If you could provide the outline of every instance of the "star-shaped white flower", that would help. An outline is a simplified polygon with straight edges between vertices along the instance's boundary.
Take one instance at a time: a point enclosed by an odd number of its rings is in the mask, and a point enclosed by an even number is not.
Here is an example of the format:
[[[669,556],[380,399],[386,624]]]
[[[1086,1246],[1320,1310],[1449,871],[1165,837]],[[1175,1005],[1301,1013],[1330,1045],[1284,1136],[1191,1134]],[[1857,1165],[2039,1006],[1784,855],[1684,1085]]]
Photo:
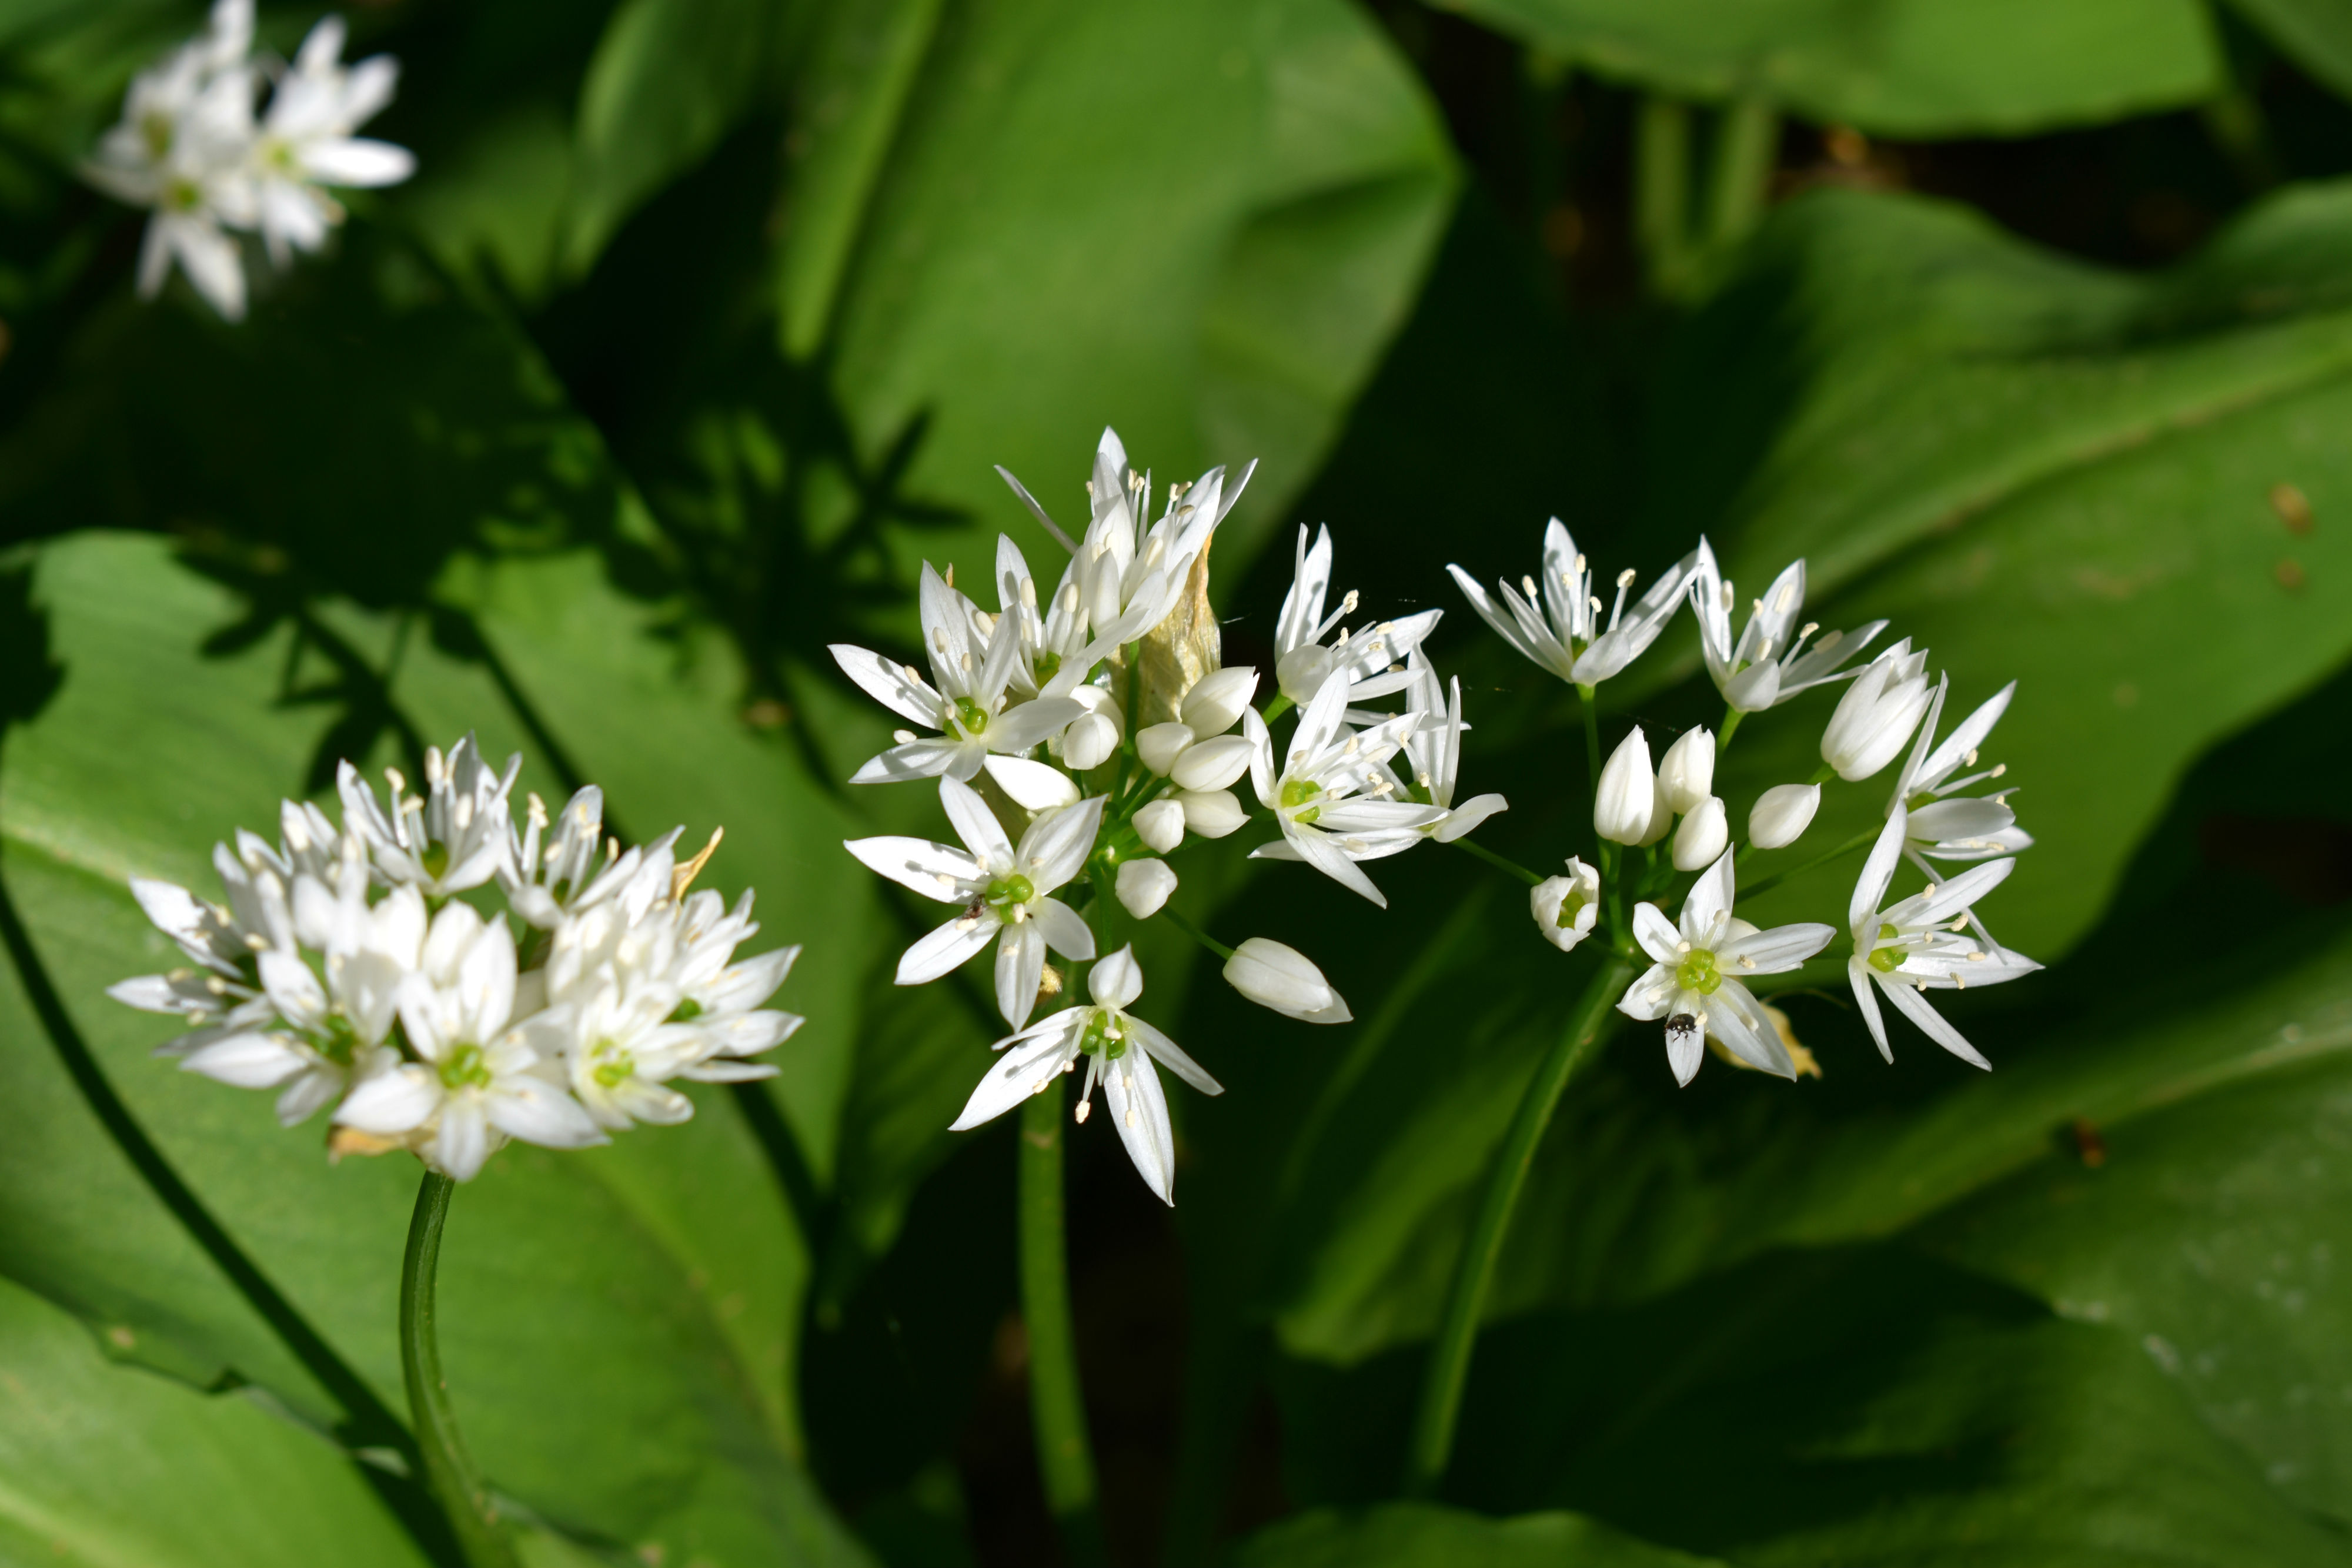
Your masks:
[[[1849,925],[1853,946],[1848,963],[1849,979],[1860,1010],[1885,1059],[1893,1059],[1874,987],[1947,1051],[1987,1071],[1991,1064],[1927,1002],[1923,993],[1927,988],[1958,989],[2014,980],[2042,967],[2027,957],[1966,932],[1972,905],[2007,878],[2017,863],[2011,858],[1990,861],[1886,907],[1881,907],[1909,833],[1906,812],[1898,804],[1876,841],[1851,897]]]
[[[1974,767],[1982,743],[2008,707],[2017,686],[2013,681],[1963,720],[1939,746],[1933,739],[1948,692],[1948,677],[1940,678],[1909,757],[1888,804],[1888,810],[1908,810],[1906,855],[1924,874],[1937,875],[1927,861],[1975,862],[2019,852],[2033,844],[2032,836],[2016,825],[2015,813],[2006,801],[2009,789],[1980,796],[1958,796],[1958,790],[1999,778],[2006,772],[2005,764],[1955,779],[1951,776],[1962,767]]]
[[[425,792],[422,797],[406,794],[406,779],[395,769],[387,769],[391,810],[379,808],[372,788],[348,760],[339,765],[337,783],[344,805],[347,829],[365,844],[379,872],[394,883],[411,885],[432,896],[447,896],[511,873],[515,840],[509,797],[521,763],[520,754],[510,757],[503,774],[492,772],[484,762],[474,737],[468,733],[445,757],[436,747],[425,751]]]
[[[1837,933],[1828,925],[1803,922],[1761,931],[1735,917],[1733,853],[1727,851],[1694,883],[1675,924],[1654,904],[1638,904],[1633,913],[1634,936],[1654,964],[1632,983],[1618,1007],[1626,1016],[1643,1020],[1664,1019],[1669,1063],[1679,1083],[1687,1085],[1704,1060],[1706,1036],[1712,1034],[1742,1061],[1762,1071],[1793,1080],[1796,1069],[1772,1024],[1742,978],[1792,969],[1822,950]]]
[[[1204,1094],[1222,1094],[1221,1085],[1165,1034],[1126,1010],[1142,992],[1142,977],[1129,945],[1101,960],[1087,977],[1092,1005],[1064,1009],[996,1043],[993,1049],[1006,1053],[982,1080],[950,1130],[962,1131],[982,1124],[1045,1089],[1083,1056],[1087,1063],[1075,1114],[1084,1123],[1097,1082],[1101,1083],[1118,1134],[1136,1167],[1157,1196],[1172,1205],[1173,1139],[1165,1098],[1154,1067],[1155,1060]]]
[[[983,632],[978,610],[926,563],[919,582],[919,612],[925,647],[936,685],[927,684],[912,666],[894,664],[878,653],[849,644],[833,644],[830,650],[845,673],[884,706],[938,734],[924,737],[900,730],[896,747],[871,758],[853,776],[852,783],[900,781],[943,775],[962,781],[975,776],[991,752],[1019,755],[1062,730],[1085,710],[1065,694],[1014,704],[1009,687],[1024,646],[1018,619],[1000,616]]]
[[[317,251],[344,212],[323,187],[379,187],[404,182],[415,170],[415,159],[406,150],[387,142],[354,137],[353,132],[391,101],[397,75],[396,63],[380,55],[346,68],[339,62],[346,33],[341,17],[329,16],[316,24],[274,89],[249,159],[258,227],[272,259],[282,267],[295,251]]]
[[[1050,895],[1078,873],[1092,851],[1105,801],[1100,796],[1037,819],[1025,830],[1017,850],[977,792],[951,777],[940,779],[940,800],[965,849],[904,836],[880,836],[845,842],[847,849],[871,869],[928,897],[961,905],[956,916],[914,944],[900,959],[897,984],[919,985],[947,974],[993,941],[998,943],[994,986],[1001,1012],[1016,1030],[1024,1025],[1034,1009],[1047,947],[1079,961],[1094,957],[1094,935],[1078,914]]]
[[[1807,652],[1805,644],[1819,628],[1815,623],[1795,626],[1805,598],[1806,567],[1803,559],[1790,564],[1755,604],[1735,642],[1730,618],[1737,601],[1734,584],[1722,578],[1709,543],[1701,538],[1689,591],[1708,673],[1728,706],[1738,712],[1763,711],[1822,684],[1852,678],[1859,670],[1837,668],[1844,660],[1863,651],[1888,623],[1884,620],[1869,622],[1852,634],[1832,630]]]
[[[1089,621],[1077,586],[1076,561],[1067,565],[1049,601],[1041,605],[1039,592],[1023,553],[1008,536],[999,536],[996,575],[1001,617],[1011,620],[1018,630],[1021,650],[1012,667],[1011,688],[1025,695],[1067,696],[1084,681],[1096,662],[1088,640]]]
[[[1391,765],[1382,764],[1383,771],[1398,787],[1399,798],[1437,807],[1444,814],[1422,831],[1437,842],[1450,842],[1467,834],[1490,816],[1507,809],[1506,798],[1497,792],[1476,796],[1455,807],[1454,800],[1458,779],[1460,739],[1464,728],[1459,678],[1451,683],[1449,702],[1433,669],[1415,649],[1409,675],[1407,714],[1419,716],[1423,723],[1404,735],[1402,757],[1412,777],[1400,779]]]
[[[1400,715],[1357,734],[1344,724],[1351,678],[1343,669],[1334,672],[1301,714],[1278,767],[1270,731],[1255,708],[1243,711],[1244,732],[1251,743],[1250,774],[1260,802],[1273,810],[1283,837],[1252,851],[1253,858],[1300,859],[1383,908],[1386,898],[1355,862],[1395,854],[1424,841],[1426,829],[1445,816],[1439,807],[1395,800],[1396,785],[1382,767],[1424,719],[1418,712]]]
[[[486,923],[467,904],[451,903],[436,915],[423,944],[420,964],[399,986],[398,1009],[408,1043],[421,1060],[380,1071],[360,1082],[335,1113],[334,1122],[373,1135],[407,1139],[428,1166],[457,1181],[470,1180],[509,1136],[556,1149],[585,1147],[608,1141],[586,1111],[550,1078],[538,1052],[509,1025],[517,991],[516,951],[503,918]],[[387,900],[417,897],[412,888],[396,888]]]
[[[1528,659],[1579,686],[1593,686],[1621,672],[1654,643],[1680,605],[1698,558],[1695,551],[1658,579],[1626,614],[1625,597],[1637,575],[1629,569],[1616,579],[1616,598],[1603,624],[1601,601],[1593,592],[1593,575],[1565,526],[1556,517],[1549,520],[1545,536],[1542,581],[1525,577],[1518,591],[1507,582],[1499,585],[1505,605],[1500,606],[1457,564],[1447,569],[1483,619]]]
[[[1346,671],[1351,679],[1350,701],[1363,701],[1404,689],[1410,683],[1407,661],[1439,622],[1443,611],[1433,610],[1362,626],[1351,633],[1340,626],[1338,640],[1327,647],[1321,640],[1356,610],[1360,597],[1351,590],[1327,617],[1324,611],[1332,576],[1333,550],[1328,527],[1318,530],[1310,549],[1307,527],[1300,525],[1294,577],[1277,618],[1276,644],[1277,688],[1295,704],[1305,706],[1335,672]]]

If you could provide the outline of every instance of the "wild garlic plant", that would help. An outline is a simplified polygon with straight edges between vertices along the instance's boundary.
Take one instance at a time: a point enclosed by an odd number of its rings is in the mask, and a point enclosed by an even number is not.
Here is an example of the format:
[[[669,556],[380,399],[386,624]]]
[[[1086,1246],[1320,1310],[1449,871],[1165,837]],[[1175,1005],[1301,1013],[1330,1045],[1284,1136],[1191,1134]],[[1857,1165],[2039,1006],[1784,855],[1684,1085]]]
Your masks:
[[[531,794],[519,827],[510,800],[522,758],[491,770],[470,734],[447,751],[427,749],[420,792],[394,768],[383,800],[348,760],[338,770],[341,823],[310,802],[283,802],[278,842],[242,830],[213,852],[225,903],[157,879],[131,878],[136,901],[187,962],[109,988],[116,1001],[180,1019],[187,1030],[156,1049],[184,1070],[239,1088],[275,1091],[278,1120],[290,1128],[327,1110],[331,1156],[409,1152],[427,1168],[410,1231],[402,1296],[402,1343],[417,1440],[429,1479],[475,1564],[511,1560],[449,1416],[433,1328],[434,1268],[450,1196],[511,1139],[566,1151],[601,1145],[634,1126],[683,1124],[695,1111],[677,1082],[738,1083],[775,1075],[775,1067],[751,1061],[785,1040],[804,1020],[765,1005],[789,975],[797,946],[739,958],[737,949],[758,934],[749,889],[730,906],[717,891],[692,889],[720,839],[681,863],[674,852],[682,829],[626,851],[604,831],[602,790],[583,787],[554,816]]]
[[[239,320],[247,308],[247,272],[238,233],[257,234],[271,265],[283,268],[296,252],[317,252],[345,214],[330,189],[388,186],[408,179],[415,162],[404,148],[353,134],[391,102],[398,75],[395,62],[382,55],[343,67],[345,26],[332,15],[316,23],[290,62],[254,53],[254,0],[216,0],[205,30],[133,78],[119,122],[106,132],[80,172],[90,184],[126,204],[152,210],[137,268],[142,297],[157,295],[175,263],[222,318]]]

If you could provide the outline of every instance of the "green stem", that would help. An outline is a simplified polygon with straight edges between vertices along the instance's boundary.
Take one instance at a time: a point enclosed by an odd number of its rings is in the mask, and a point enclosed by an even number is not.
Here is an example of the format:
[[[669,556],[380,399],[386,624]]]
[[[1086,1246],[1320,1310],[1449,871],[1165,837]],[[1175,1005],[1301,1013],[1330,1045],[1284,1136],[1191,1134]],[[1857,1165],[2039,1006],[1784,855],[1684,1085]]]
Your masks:
[[[1651,292],[1664,298],[1677,295],[1687,281],[1688,259],[1690,145],[1689,111],[1684,103],[1654,94],[1643,97],[1638,110],[1635,148],[1635,227]]]
[[[1202,930],[1171,908],[1164,907],[1160,914],[1178,929],[1221,959],[1231,960],[1234,955],[1234,949],[1211,937]]]
[[[1530,886],[1539,885],[1544,879],[1537,873],[1501,855],[1466,838],[1452,840],[1452,847],[1461,850],[1482,860]]]
[[[1589,788],[1597,796],[1602,766],[1600,745],[1595,686],[1579,685],[1580,705],[1588,753]]]
[[[1739,889],[1739,896],[1743,899],[1757,897],[1787,881],[1873,843],[1883,830],[1883,823],[1881,828],[1868,829],[1832,849],[1800,865],[1775,873]]]
[[[1023,1107],[1019,1158],[1019,1258],[1023,1309],[1029,1346],[1031,1405],[1034,1443],[1048,1507],[1058,1526],[1070,1561],[1083,1568],[1108,1563],[1097,1503],[1097,1482],[1087,1428],[1069,1294],[1065,1232],[1064,1164],[1064,1112],[1066,1093],[1060,1074],[1044,1091],[1029,1097]]]
[[[400,1337],[404,1372],[414,1430],[429,1487],[447,1514],[469,1568],[515,1568],[519,1559],[498,1522],[495,1506],[467,1454],[449,1402],[437,1348],[436,1274],[441,1239],[456,1183],[437,1173],[426,1172],[418,1194],[404,1251],[400,1294]]]
[[[1776,157],[1780,121],[1769,99],[1751,95],[1734,99],[1718,115],[1707,200],[1707,246],[1727,248],[1743,238],[1754,226],[1764,207]]]
[[[1746,716],[1744,711],[1732,707],[1727,703],[1726,714],[1717,737],[1717,750],[1718,758],[1727,752],[1733,737]]]
[[[1632,975],[1631,965],[1612,956],[1595,975],[1556,1042],[1535,1071],[1496,1154],[1475,1221],[1458,1260],[1439,1330],[1424,1372],[1403,1489],[1409,1499],[1433,1495],[1447,1469],[1479,1322],[1513,1211],[1544,1133],[1569,1080],[1618,1015],[1611,1009]]]
[[[1261,719],[1269,725],[1283,713],[1288,710],[1293,705],[1286,695],[1277,692],[1261,711]]]

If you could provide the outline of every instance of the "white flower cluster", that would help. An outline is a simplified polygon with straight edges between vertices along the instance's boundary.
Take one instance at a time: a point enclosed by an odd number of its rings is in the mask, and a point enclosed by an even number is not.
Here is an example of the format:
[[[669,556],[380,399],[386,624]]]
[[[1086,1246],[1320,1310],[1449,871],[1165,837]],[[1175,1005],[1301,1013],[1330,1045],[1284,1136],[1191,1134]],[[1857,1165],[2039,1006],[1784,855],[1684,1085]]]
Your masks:
[[[678,1124],[694,1110],[673,1081],[738,1082],[772,1075],[776,1069],[747,1061],[783,1041],[803,1020],[762,1006],[787,977],[797,946],[738,961],[734,950],[756,933],[749,891],[730,908],[716,892],[688,890],[712,850],[677,864],[677,832],[628,852],[603,835],[601,791],[583,788],[553,821],[532,795],[520,832],[509,800],[521,758],[493,773],[468,736],[445,755],[428,750],[422,795],[394,769],[386,805],[348,762],[339,772],[343,826],[311,803],[285,802],[278,844],[242,831],[213,856],[228,901],[215,905],[174,884],[134,877],[131,888],[152,921],[186,954],[188,966],[118,983],[108,994],[136,1009],[180,1016],[190,1029],[157,1051],[191,1071],[238,1087],[278,1090],[278,1114],[289,1126],[332,1104],[337,1152],[413,1151],[435,1170],[465,1181],[509,1137],[560,1149],[595,1145],[635,1123]]]
[[[314,26],[290,63],[253,57],[253,0],[216,0],[206,30],[132,80],[119,120],[81,171],[89,183],[127,204],[152,210],[138,267],[139,291],[150,298],[160,290],[175,259],[196,288],[226,319],[240,319],[246,308],[246,275],[235,231],[257,232],[272,262],[283,267],[295,251],[316,252],[344,213],[328,189],[396,184],[413,173],[414,159],[404,148],[353,134],[392,99],[398,70],[394,60],[380,55],[346,68],[340,61],[346,34],[340,17],[327,16]],[[257,117],[257,100],[267,83],[267,108]]]
[[[1086,1120],[1094,1086],[1104,1084],[1123,1141],[1143,1177],[1165,1201],[1173,1190],[1173,1142],[1155,1061],[1208,1094],[1222,1092],[1167,1036],[1126,1011],[1143,988],[1130,947],[1096,960],[1115,906],[1135,921],[1159,916],[1179,883],[1168,859],[1188,838],[1224,838],[1261,813],[1278,834],[1253,854],[1304,862],[1379,905],[1386,902],[1361,865],[1425,841],[1455,840],[1506,804],[1498,794],[1455,801],[1462,716],[1460,685],[1444,686],[1420,649],[1440,612],[1346,626],[1359,598],[1349,592],[1329,611],[1332,541],[1300,529],[1294,580],[1277,620],[1276,692],[1259,707],[1260,671],[1222,664],[1217,620],[1207,601],[1208,558],[1215,529],[1247,485],[1218,469],[1167,489],[1162,513],[1149,524],[1154,486],[1107,429],[1088,482],[1089,522],[1076,539],[1008,473],[1007,484],[1071,557],[1046,593],[1011,539],[999,539],[990,611],[926,564],[918,603],[925,670],[856,646],[831,650],[848,677],[912,726],[853,776],[857,783],[937,778],[942,808],[961,844],[888,835],[848,842],[869,868],[955,911],[900,960],[898,984],[928,983],[995,945],[995,1003],[1013,1031],[955,1126],[971,1127],[1088,1062],[1076,1114]],[[1225,978],[1252,1001],[1307,1022],[1347,1022],[1349,1009],[1315,964],[1285,945],[1255,936],[1223,953]],[[1091,1002],[1028,1024],[1038,1001],[1069,984],[1047,959],[1096,966],[1087,978]],[[1369,711],[1354,706],[1402,694],[1402,712]],[[1256,812],[1235,791],[1245,776]],[[1286,737],[1275,728],[1295,708]]]
[[[1696,1072],[1710,1038],[1739,1062],[1786,1077],[1797,1071],[1786,1041],[1742,978],[1789,971],[1820,953],[1837,935],[1831,925],[1804,923],[1762,931],[1733,914],[1736,845],[1726,804],[1712,789],[1717,752],[1746,716],[1777,707],[1817,685],[1850,682],[1822,734],[1820,775],[1763,790],[1748,813],[1748,845],[1763,851],[1792,845],[1811,824],[1828,779],[1859,782],[1878,775],[1912,744],[1848,911],[1850,986],[1881,1053],[1892,1057],[1876,994],[1882,994],[1946,1050],[1981,1068],[1990,1063],[1925,1000],[1924,991],[2013,980],[2041,967],[1992,940],[1974,904],[2006,878],[2032,838],[2018,826],[2005,789],[1960,793],[2002,776],[2000,766],[1965,773],[2015,692],[2012,682],[1936,745],[1948,677],[1927,678],[1927,652],[1901,640],[1864,664],[1848,664],[1886,628],[1883,620],[1847,633],[1799,623],[1807,581],[1802,559],[1783,570],[1734,634],[1737,595],[1706,539],[1624,612],[1633,573],[1622,574],[1605,623],[1585,559],[1557,518],[1545,533],[1542,580],[1502,585],[1500,605],[1457,566],[1449,569],[1481,615],[1522,654],[1577,686],[1585,701],[1654,642],[1686,599],[1697,621],[1705,665],[1727,706],[1722,737],[1699,727],[1679,736],[1654,769],[1644,732],[1637,726],[1613,749],[1597,779],[1592,817],[1605,867],[1630,848],[1648,852],[1640,871],[1626,855],[1616,890],[1581,859],[1532,889],[1531,912],[1543,936],[1566,952],[1594,935],[1609,896],[1662,893],[1677,873],[1697,873],[1675,922],[1654,901],[1635,904],[1624,939],[1653,961],[1618,1004],[1632,1018],[1664,1020],[1670,1066],[1684,1084]],[[1882,908],[1899,861],[1906,859],[1930,880],[1923,892]],[[1983,862],[1941,883],[1930,862]]]

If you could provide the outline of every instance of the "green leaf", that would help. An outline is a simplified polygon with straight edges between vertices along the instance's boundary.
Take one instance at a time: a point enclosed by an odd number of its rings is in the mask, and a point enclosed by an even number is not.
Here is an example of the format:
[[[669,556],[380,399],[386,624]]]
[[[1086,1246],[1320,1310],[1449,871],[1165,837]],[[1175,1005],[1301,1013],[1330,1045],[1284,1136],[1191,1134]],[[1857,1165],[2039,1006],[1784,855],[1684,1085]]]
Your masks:
[[[1452,7],[1567,62],[1678,96],[1708,99],[1755,92],[1809,119],[1914,138],[2022,133],[2192,103],[2218,90],[2221,70],[2206,12],[2191,0],[2086,0],[2056,6],[2016,0],[1955,5],[1934,0],[1772,0],[1768,4],[1708,0],[1447,0]]]
[[[1238,1546],[1234,1560],[1240,1568],[1442,1568],[1471,1562],[1497,1568],[1544,1568],[1570,1562],[1583,1568],[1699,1568],[1706,1560],[1642,1542],[1583,1516],[1551,1511],[1500,1521],[1431,1504],[1392,1503],[1359,1511],[1311,1511],[1265,1529]]]
[[[54,1306],[13,1284],[0,1283],[0,1553],[13,1561],[68,1563],[107,1568],[310,1568],[323,1563],[408,1567],[426,1562],[331,1444],[240,1394],[207,1396],[138,1370],[108,1364],[84,1329]]]
[[[2342,95],[2352,96],[2352,21],[2341,8],[2324,0],[2229,0],[2234,9],[2246,17],[2300,68]]]

